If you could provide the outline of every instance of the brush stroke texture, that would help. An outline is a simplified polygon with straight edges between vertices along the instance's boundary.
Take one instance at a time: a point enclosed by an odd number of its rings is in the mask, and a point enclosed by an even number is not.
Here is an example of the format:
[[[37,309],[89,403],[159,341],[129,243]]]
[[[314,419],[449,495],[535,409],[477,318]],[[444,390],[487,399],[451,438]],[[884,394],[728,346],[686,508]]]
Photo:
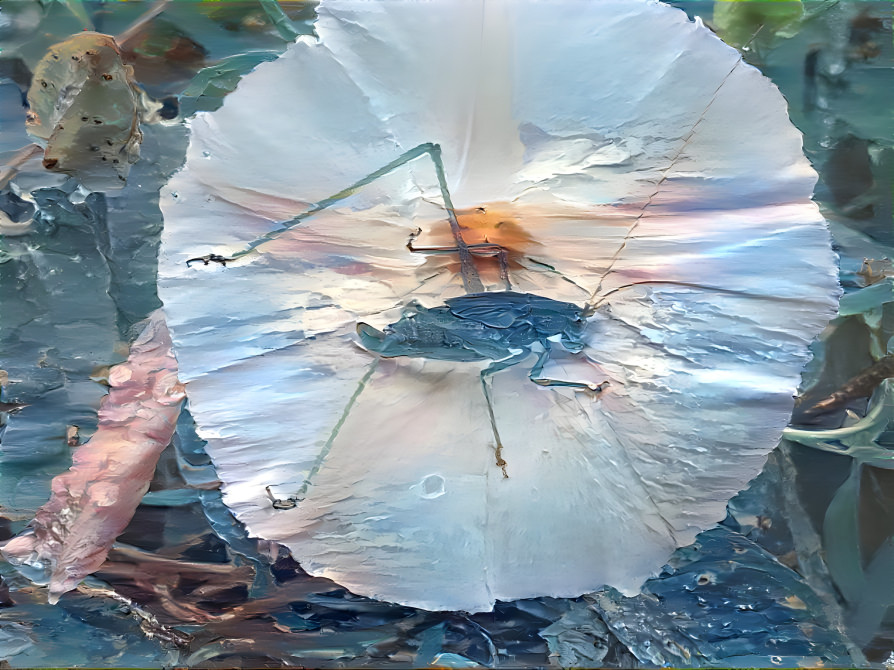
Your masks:
[[[27,531],[9,541],[2,549],[3,556],[37,582],[49,585],[50,601],[54,602],[102,565],[115,539],[127,525],[151,481],[158,457],[172,439],[184,394],[183,385],[177,380],[177,364],[171,350],[171,340],[161,311],[155,311],[132,347],[127,361],[113,367],[109,375],[110,391],[99,412],[99,428],[90,440],[75,451],[70,471],[53,478],[51,499],[40,508]]]
[[[490,610],[497,599],[578,595],[608,583],[632,594],[681,545],[724,516],[725,502],[758,472],[787,422],[810,342],[834,312],[839,288],[827,227],[810,197],[815,180],[778,90],[700,24],[657,2],[323,2],[315,39],[304,38],[245,78],[220,110],[194,119],[186,164],[163,191],[164,231],[159,283],[194,415],[222,481],[225,501],[253,535],[287,544],[304,569],[368,596],[429,609]],[[464,241],[506,247],[513,290],[597,308],[587,323],[580,354],[556,353],[542,373],[549,378],[611,385],[600,395],[534,385],[526,378],[536,356],[492,376],[493,409],[509,478],[495,464],[493,434],[479,376],[487,362],[452,363],[421,357],[380,360],[357,346],[357,322],[384,330],[414,301],[431,310],[464,293],[456,255],[412,253],[407,247],[449,246],[452,240],[431,163],[422,158],[370,184],[226,268],[184,262],[209,252],[227,256],[426,141],[440,143]],[[475,259],[485,291],[505,290],[497,262]],[[275,509],[268,496],[293,497],[310,477],[305,498],[291,509]]]

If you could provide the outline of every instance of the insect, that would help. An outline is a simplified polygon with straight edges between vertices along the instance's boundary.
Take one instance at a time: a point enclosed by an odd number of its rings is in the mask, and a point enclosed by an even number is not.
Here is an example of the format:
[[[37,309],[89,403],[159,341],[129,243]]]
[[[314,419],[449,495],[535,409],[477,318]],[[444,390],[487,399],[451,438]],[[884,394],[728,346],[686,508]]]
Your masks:
[[[528,376],[533,383],[546,387],[566,387],[589,393],[600,393],[608,382],[598,384],[552,379],[541,376],[554,345],[559,344],[570,353],[579,354],[585,345],[582,340],[587,319],[594,309],[533,294],[513,291],[506,248],[490,242],[467,244],[458,221],[446,181],[440,146],[433,143],[426,143],[409,150],[395,160],[345,189],[314,205],[307,211],[281,224],[279,228],[255,240],[245,250],[230,257],[214,254],[188,259],[187,266],[199,262],[206,266],[213,262],[224,266],[255,251],[260,245],[281,235],[314,214],[348,197],[364,186],[423,156],[428,156],[434,165],[454,242],[454,246],[418,247],[413,244],[420,231],[411,235],[406,247],[411,253],[458,254],[465,295],[447,299],[444,306],[428,308],[412,300],[405,308],[401,318],[381,331],[363,322],[356,325],[360,344],[365,349],[384,358],[405,356],[462,362],[492,361],[480,374],[482,391],[486,400],[495,444],[496,464],[508,479],[507,464],[502,456],[503,446],[496,423],[488,378],[495,373],[522,362],[539,348],[539,355]],[[484,291],[474,258],[494,258],[499,264],[500,277],[507,289],[502,291]],[[323,452],[298,495],[282,500],[267,491],[275,509],[289,509],[301,500],[325,454]]]
[[[558,339],[567,351],[579,354],[583,347],[582,337],[586,322],[586,309],[573,304],[527,293],[500,291],[473,294],[447,299],[445,307],[427,308],[412,302],[401,319],[381,332],[364,323],[358,323],[357,330],[363,347],[384,357],[409,356],[455,361],[492,360],[492,364],[481,372],[482,389],[487,402],[492,429],[496,444],[496,464],[507,478],[506,463],[502,457],[503,446],[496,424],[491,396],[487,381],[489,376],[525,360],[532,352],[531,346],[539,344],[542,350],[528,376],[531,381],[542,386],[562,386],[599,393],[607,383],[596,384],[557,380],[541,377],[543,369],[549,357],[553,340]]]

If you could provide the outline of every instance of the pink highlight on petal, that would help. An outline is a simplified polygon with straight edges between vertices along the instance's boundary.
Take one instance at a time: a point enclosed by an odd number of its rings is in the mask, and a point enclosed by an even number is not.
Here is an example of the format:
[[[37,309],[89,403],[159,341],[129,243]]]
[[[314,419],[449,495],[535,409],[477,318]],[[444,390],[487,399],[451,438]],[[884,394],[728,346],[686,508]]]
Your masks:
[[[127,361],[114,367],[109,376],[111,390],[100,407],[98,429],[92,438],[74,452],[72,468],[53,479],[51,499],[40,508],[27,531],[9,541],[1,550],[5,558],[32,577],[32,571],[42,572],[44,576],[33,579],[49,585],[50,603],[55,603],[63,593],[75,588],[81,580],[102,565],[115,539],[126,527],[149,486],[159,455],[172,440],[184,395],[184,388],[177,378],[178,370],[163,313],[159,310],[152,314],[144,330],[133,344]]]

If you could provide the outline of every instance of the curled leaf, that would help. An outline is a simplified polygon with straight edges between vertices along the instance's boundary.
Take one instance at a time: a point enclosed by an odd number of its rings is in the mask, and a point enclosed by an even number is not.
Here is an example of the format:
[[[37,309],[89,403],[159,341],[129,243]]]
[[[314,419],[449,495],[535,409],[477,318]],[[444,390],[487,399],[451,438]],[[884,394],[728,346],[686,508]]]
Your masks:
[[[160,312],[156,312],[132,347],[127,361],[114,367],[110,374],[111,389],[100,410],[98,429],[89,441],[74,452],[72,469],[52,479],[52,497],[37,513],[28,530],[8,542],[2,549],[4,557],[38,583],[48,584],[52,603],[64,593],[75,588],[82,579],[99,568],[116,538],[127,525],[149,484],[159,455],[173,437],[184,389],[178,381],[176,362],[171,351],[170,337]]]

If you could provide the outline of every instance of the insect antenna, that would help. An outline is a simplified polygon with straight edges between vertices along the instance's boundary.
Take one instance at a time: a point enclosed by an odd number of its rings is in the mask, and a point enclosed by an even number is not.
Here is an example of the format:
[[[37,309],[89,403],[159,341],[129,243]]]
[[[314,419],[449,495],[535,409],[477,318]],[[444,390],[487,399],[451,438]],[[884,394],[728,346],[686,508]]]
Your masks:
[[[614,288],[601,295],[595,300],[584,305],[583,316],[588,317],[592,316],[610,296],[637,286],[646,285],[669,285],[702,290],[718,293],[738,296],[753,299],[793,301],[802,302],[802,298],[788,298],[783,296],[754,294],[747,291],[733,289],[691,282],[686,282],[667,280],[644,280],[622,285]]]

